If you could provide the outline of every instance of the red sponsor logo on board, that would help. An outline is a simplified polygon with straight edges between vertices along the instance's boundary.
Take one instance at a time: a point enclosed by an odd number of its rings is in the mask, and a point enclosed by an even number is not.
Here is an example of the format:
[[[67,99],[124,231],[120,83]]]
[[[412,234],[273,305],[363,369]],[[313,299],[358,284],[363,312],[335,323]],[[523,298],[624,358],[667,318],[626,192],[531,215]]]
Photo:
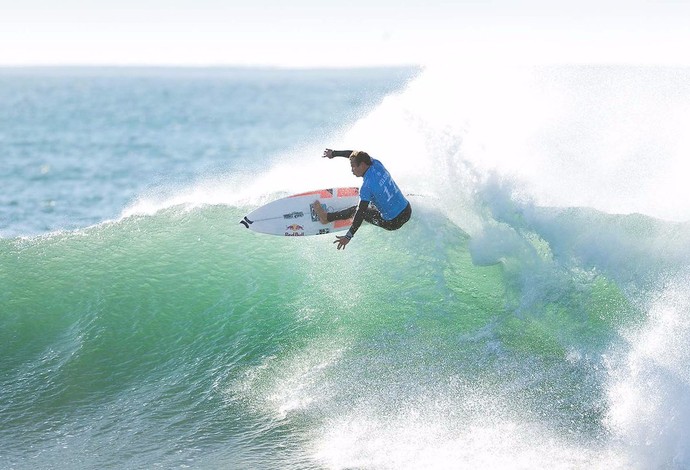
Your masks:
[[[285,236],[304,236],[304,228],[302,225],[296,224],[291,224],[286,227]]]

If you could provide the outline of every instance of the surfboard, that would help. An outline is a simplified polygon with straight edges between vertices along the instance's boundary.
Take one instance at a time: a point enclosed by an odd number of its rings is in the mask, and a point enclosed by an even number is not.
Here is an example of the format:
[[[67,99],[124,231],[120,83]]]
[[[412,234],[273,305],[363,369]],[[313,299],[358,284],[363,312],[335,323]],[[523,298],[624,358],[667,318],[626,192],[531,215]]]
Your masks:
[[[357,205],[359,201],[359,188],[353,187],[343,187],[311,191],[290,196],[275,200],[256,209],[245,216],[240,224],[253,231],[260,233],[282,236],[290,236],[294,237],[320,235],[346,230],[352,225],[352,219],[335,221],[327,224],[321,224],[312,204],[318,199],[324,209],[328,212],[338,211]]]

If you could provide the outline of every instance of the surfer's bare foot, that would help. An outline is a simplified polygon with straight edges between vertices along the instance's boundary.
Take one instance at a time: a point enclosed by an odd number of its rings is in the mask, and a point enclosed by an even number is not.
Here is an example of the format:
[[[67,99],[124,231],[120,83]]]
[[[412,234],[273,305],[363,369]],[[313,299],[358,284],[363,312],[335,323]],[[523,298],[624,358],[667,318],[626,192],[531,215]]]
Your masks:
[[[314,210],[322,224],[328,224],[327,213],[322,206],[319,200],[316,200],[313,204]]]

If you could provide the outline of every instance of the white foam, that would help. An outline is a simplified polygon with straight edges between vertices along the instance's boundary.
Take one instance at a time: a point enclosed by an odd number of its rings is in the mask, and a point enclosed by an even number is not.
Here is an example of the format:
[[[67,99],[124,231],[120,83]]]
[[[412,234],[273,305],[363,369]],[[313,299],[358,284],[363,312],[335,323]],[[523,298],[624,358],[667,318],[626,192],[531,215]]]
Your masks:
[[[612,449],[582,446],[575,442],[570,442],[536,422],[514,420],[509,415],[490,408],[491,399],[483,398],[481,402],[486,411],[475,416],[462,416],[462,411],[451,407],[456,412],[442,413],[438,401],[429,401],[426,406],[402,403],[396,415],[381,414],[374,408],[349,410],[325,426],[315,444],[314,458],[328,468],[427,469],[481,468],[514,469],[543,468],[563,469],[584,468],[618,469],[629,468],[631,463],[623,454]]]
[[[690,119],[690,82],[685,69],[564,67],[556,69],[517,67],[491,67],[485,68],[454,66],[427,70],[400,95],[389,97],[373,112],[359,121],[344,136],[350,147],[364,148],[384,161],[401,185],[410,190],[434,188],[439,195],[453,202],[456,194],[474,191],[472,186],[492,172],[512,180],[522,193],[541,205],[588,206],[612,213],[642,213],[671,220],[690,220],[690,190],[682,171],[690,140],[682,125]]]
[[[606,422],[616,438],[625,443],[645,468],[667,468],[672,462],[673,468],[687,468],[690,463],[690,360],[690,275],[687,273],[670,281],[648,308],[648,317],[641,325],[627,329],[624,333],[628,342],[628,349],[612,351],[609,367],[608,401],[609,410]]]

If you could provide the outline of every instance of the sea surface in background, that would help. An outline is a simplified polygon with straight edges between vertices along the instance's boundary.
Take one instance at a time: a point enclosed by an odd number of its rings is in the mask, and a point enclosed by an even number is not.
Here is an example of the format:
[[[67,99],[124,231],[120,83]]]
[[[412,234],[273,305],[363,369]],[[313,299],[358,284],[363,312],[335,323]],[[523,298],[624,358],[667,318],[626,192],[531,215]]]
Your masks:
[[[353,122],[414,75],[414,69],[302,70],[260,69],[83,68],[0,69],[0,184],[0,236],[32,235],[64,229],[81,228],[118,217],[134,199],[150,192],[172,195],[179,186],[213,175],[243,171],[262,172],[276,155],[291,152],[302,156],[309,144],[326,139]]]
[[[280,469],[557,468],[686,468],[690,467],[690,195],[683,167],[690,144],[690,69],[631,67],[474,67],[457,64],[443,68],[340,70],[200,69],[3,69],[0,77],[0,468],[271,468]],[[331,235],[295,239],[255,234],[238,223],[247,212],[279,196],[325,187],[358,185],[345,159],[321,160],[324,147],[365,149],[384,162],[413,204],[413,219],[395,233],[364,225],[344,252],[334,249]]]

